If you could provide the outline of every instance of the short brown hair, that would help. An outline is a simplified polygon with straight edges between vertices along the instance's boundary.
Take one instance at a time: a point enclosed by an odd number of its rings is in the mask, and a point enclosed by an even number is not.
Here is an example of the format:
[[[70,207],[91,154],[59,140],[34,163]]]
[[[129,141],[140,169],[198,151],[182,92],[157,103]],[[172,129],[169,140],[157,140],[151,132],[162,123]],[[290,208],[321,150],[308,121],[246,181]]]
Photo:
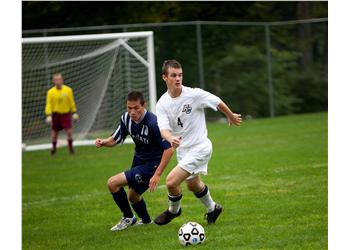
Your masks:
[[[58,72],[56,72],[52,74],[52,77],[59,76],[63,77],[62,73]]]
[[[142,93],[138,91],[134,91],[130,92],[127,96],[127,101],[140,101],[140,104],[143,105],[144,105],[145,102],[144,97]]]
[[[182,68],[180,63],[178,61],[171,59],[169,60],[165,60],[163,63],[162,70],[162,74],[166,75],[167,74],[167,70],[170,68],[175,68],[179,69]]]

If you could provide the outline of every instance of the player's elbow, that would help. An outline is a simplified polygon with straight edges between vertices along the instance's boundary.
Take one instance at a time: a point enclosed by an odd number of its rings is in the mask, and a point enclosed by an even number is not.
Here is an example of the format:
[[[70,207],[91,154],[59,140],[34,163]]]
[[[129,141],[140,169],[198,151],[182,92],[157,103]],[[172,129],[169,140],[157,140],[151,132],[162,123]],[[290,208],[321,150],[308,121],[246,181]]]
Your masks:
[[[161,129],[160,132],[162,138],[166,140],[168,140],[170,136],[171,135],[169,130],[167,129]]]
[[[219,111],[223,111],[225,103],[224,105],[223,101],[220,101],[218,105],[217,104],[217,108]]]
[[[108,144],[112,147],[113,147],[117,145],[118,144],[118,140],[117,142],[112,136],[110,139],[109,137]]]
[[[173,147],[171,147],[165,150],[165,152],[171,157],[174,153],[175,151]]]
[[[165,139],[167,138],[165,138],[165,134],[164,130],[161,130],[160,133],[162,138]]]

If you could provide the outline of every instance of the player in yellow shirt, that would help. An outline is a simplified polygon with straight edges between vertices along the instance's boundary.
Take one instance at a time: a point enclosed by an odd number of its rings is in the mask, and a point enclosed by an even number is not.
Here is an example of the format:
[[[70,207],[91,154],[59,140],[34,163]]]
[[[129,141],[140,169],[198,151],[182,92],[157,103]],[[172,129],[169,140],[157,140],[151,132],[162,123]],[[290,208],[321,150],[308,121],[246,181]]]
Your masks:
[[[52,81],[55,86],[48,90],[47,95],[46,106],[45,110],[46,118],[46,122],[51,125],[52,130],[51,134],[52,144],[52,148],[51,153],[53,156],[56,152],[56,149],[58,134],[60,130],[65,129],[67,136],[68,146],[70,154],[74,154],[73,146],[72,127],[72,117],[75,121],[80,118],[76,112],[76,107],[73,94],[73,90],[69,87],[64,84],[63,77],[61,73],[55,73],[52,77]]]

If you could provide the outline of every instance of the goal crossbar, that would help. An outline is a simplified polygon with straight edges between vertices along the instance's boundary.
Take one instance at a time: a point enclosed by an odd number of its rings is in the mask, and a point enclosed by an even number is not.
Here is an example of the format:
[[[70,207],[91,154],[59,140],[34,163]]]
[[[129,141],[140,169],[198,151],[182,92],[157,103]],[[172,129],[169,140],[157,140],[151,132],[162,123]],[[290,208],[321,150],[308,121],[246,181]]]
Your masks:
[[[154,32],[150,31],[144,31],[142,32],[133,32],[117,33],[95,34],[81,35],[59,36],[40,37],[28,38],[22,38],[22,44],[46,43],[59,42],[64,42],[85,41],[92,41],[101,40],[112,39],[125,38],[146,37],[152,37]]]

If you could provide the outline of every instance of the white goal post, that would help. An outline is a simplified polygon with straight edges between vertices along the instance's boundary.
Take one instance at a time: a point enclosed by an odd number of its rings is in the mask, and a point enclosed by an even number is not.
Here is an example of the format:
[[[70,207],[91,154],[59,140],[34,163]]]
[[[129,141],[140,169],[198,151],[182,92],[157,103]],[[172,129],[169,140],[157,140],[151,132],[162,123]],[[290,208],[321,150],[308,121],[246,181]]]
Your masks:
[[[154,112],[156,103],[156,87],[154,49],[153,32],[149,31],[139,32],[63,36],[46,37],[22,38],[22,147],[26,150],[33,150],[50,148],[50,126],[45,123],[45,114],[44,114],[47,90],[52,87],[51,78],[53,73],[62,73],[66,84],[73,89],[78,113],[80,117],[79,121],[73,125],[73,130],[75,145],[86,145],[92,143],[95,136],[100,135],[110,134],[117,124],[120,116],[126,110],[125,103],[125,98],[128,92],[135,90],[141,91],[144,95],[149,109]],[[61,131],[59,145],[65,145],[65,133]]]

